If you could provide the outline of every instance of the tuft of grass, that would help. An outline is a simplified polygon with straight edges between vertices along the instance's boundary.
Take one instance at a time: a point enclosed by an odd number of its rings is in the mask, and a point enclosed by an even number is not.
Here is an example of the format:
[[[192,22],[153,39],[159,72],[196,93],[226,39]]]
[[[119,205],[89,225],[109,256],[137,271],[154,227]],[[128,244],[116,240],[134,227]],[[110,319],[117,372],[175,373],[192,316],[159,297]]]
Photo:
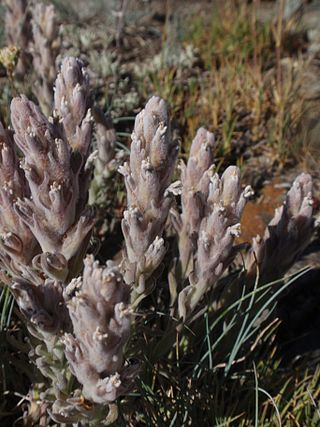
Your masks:
[[[14,304],[14,300],[9,288],[6,286],[2,285],[1,289],[0,298],[0,331],[4,331],[5,329],[9,327],[13,310]]]
[[[197,425],[199,418],[202,426],[272,426],[313,425],[314,420],[318,420],[318,410],[315,406],[319,393],[320,372],[315,362],[311,363],[307,359],[291,366],[283,366],[281,360],[275,339],[275,334],[279,321],[273,314],[274,303],[278,300],[279,295],[297,279],[299,275],[285,282],[280,281],[259,286],[250,291],[243,288],[242,296],[230,304],[225,300],[218,311],[212,308],[217,295],[211,295],[204,303],[203,312],[193,324],[180,330],[171,322],[164,296],[159,294],[150,298],[148,304],[137,313],[133,330],[133,337],[129,344],[128,352],[137,355],[141,360],[141,371],[135,392],[120,402],[120,418],[115,425],[119,427],[128,426],[182,426]],[[265,310],[269,309],[269,316],[265,317]],[[292,424],[293,418],[297,424]],[[305,270],[298,274],[304,274]],[[234,286],[240,283],[234,282]]]

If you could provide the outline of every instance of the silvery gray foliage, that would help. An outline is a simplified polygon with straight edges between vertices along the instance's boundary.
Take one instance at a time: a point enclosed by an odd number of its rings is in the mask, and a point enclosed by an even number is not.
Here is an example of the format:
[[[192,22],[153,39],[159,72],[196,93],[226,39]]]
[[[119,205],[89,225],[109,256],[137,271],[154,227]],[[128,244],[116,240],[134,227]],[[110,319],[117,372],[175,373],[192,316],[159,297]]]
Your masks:
[[[166,103],[160,98],[154,96],[149,100],[144,109],[136,117],[131,146],[130,161],[118,169],[124,175],[127,193],[127,203],[128,207],[124,214],[122,222],[122,228],[125,240],[126,250],[124,262],[125,266],[125,279],[127,283],[135,285],[132,295],[132,302],[139,296],[147,295],[146,280],[161,262],[165,253],[165,245],[162,236],[164,227],[172,201],[169,187],[171,183],[178,151],[178,145],[171,137],[169,117]]]
[[[45,378],[52,380],[50,386],[40,395],[40,399],[50,407],[54,397],[68,394],[70,389],[70,380],[72,376],[64,354],[64,349],[59,335],[44,333],[40,334],[38,328],[37,330],[41,344],[37,345],[34,350],[30,354],[30,358],[33,359],[36,366]]]
[[[41,105],[47,112],[51,111],[53,103],[53,85],[56,78],[57,71],[56,66],[56,60],[61,48],[60,26],[58,22],[54,6],[52,4],[48,5],[42,3],[38,3],[33,7],[32,14],[32,26],[33,40],[31,47],[34,68],[40,80],[37,95]]]
[[[201,192],[201,197],[203,201],[202,209],[193,210],[193,223],[197,225],[198,233],[193,263],[193,269],[189,276],[190,284],[181,291],[178,296],[178,302],[179,316],[185,320],[192,312],[204,294],[215,285],[227,267],[235,256],[234,241],[240,234],[240,219],[247,200],[253,193],[251,187],[247,186],[243,191],[241,190],[240,171],[236,166],[230,166],[224,172],[220,179],[217,173],[210,177],[204,170]],[[195,145],[195,150],[200,149],[201,143],[199,146]],[[197,208],[201,207],[198,199]]]
[[[273,218],[268,225],[266,229],[263,237],[259,236],[253,238],[252,247],[248,256],[246,265],[249,277],[253,277],[258,273],[261,279],[265,282],[271,281],[280,278],[293,264],[309,243],[312,236],[314,221],[312,217],[313,211],[312,186],[312,177],[308,174],[302,173],[296,178],[287,194],[286,199],[282,206],[276,210]]]
[[[43,252],[58,253],[62,254],[68,261],[78,254],[93,225],[93,221],[90,213],[77,208],[80,198],[80,175],[83,167],[77,160],[68,141],[60,135],[58,127],[54,123],[50,123],[42,113],[38,107],[23,96],[19,98],[14,98],[11,104],[11,119],[15,133],[14,138],[16,143],[24,155],[21,165],[24,170],[29,187],[31,197],[18,198],[15,204],[15,209],[22,221],[28,226],[39,243]]]
[[[96,403],[108,403],[113,401],[120,395],[128,391],[135,370],[125,365],[123,351],[130,332],[130,311],[128,306],[130,295],[130,286],[125,283],[123,277],[118,268],[110,263],[103,269],[91,255],[85,259],[83,276],[72,280],[65,290],[64,295],[67,304],[73,327],[73,334],[66,334],[64,339],[65,347],[65,353],[73,373],[83,386],[83,393],[84,397]]]
[[[6,6],[5,25],[6,40],[9,45],[13,45],[20,49],[19,59],[15,71],[15,76],[22,77],[26,74],[31,62],[30,54],[28,52],[29,44],[32,39],[32,33],[30,21],[31,19],[31,15],[28,9],[28,0],[5,0],[4,2]]]
[[[0,257],[2,268],[14,276],[21,274],[21,266],[28,265],[37,252],[38,248],[37,242],[27,225],[23,221],[16,212],[15,207],[16,201],[20,198],[27,197],[31,194],[23,172],[20,167],[13,140],[13,132],[3,128],[0,122],[0,179],[1,183],[0,192]]]

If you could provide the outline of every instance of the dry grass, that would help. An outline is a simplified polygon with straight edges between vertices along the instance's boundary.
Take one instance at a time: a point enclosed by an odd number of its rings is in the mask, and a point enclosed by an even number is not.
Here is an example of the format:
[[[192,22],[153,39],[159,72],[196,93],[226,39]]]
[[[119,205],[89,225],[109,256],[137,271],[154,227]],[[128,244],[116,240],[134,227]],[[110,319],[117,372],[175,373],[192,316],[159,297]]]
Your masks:
[[[283,42],[287,31],[292,31],[292,23],[282,23],[280,18],[276,22],[258,23],[255,1],[251,7],[241,2],[228,1],[218,14],[215,12],[208,23],[203,17],[193,19],[189,26],[191,29],[184,39],[184,43],[193,45],[197,53],[196,63],[192,70],[182,72],[176,67],[164,67],[158,71],[150,73],[144,80],[145,95],[153,91],[168,99],[178,120],[186,151],[199,125],[204,125],[215,132],[220,143],[222,159],[234,152],[238,159],[247,149],[263,144],[269,155],[282,165],[296,161],[301,153],[301,135],[299,131],[302,117],[306,107],[301,88],[305,61],[298,51],[295,58],[290,57],[284,49]]]

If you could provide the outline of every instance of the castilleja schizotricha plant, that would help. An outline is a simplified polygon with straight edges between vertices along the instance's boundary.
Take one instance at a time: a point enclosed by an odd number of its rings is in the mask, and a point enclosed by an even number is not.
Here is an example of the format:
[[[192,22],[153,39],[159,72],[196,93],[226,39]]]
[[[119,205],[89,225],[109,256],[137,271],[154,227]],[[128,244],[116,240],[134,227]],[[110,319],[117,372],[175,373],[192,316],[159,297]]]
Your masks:
[[[89,77],[81,61],[68,56],[63,61],[52,92],[51,86],[43,81],[46,109],[53,103],[51,116],[45,115],[39,107],[24,96],[13,98],[11,105],[11,129],[0,126],[0,260],[2,281],[11,289],[35,343],[31,357],[49,384],[47,390],[41,393],[48,418],[60,423],[81,423],[85,425],[105,425],[116,418],[115,401],[131,391],[143,365],[126,359],[126,348],[132,328],[138,328],[138,308],[155,295],[167,301],[169,318],[176,332],[181,331],[181,325],[192,324],[205,299],[225,278],[240,249],[235,242],[241,232],[241,217],[247,201],[253,194],[251,187],[242,187],[239,168],[230,165],[220,176],[214,169],[216,143],[214,135],[203,128],[199,129],[192,143],[188,160],[180,163],[180,181],[173,181],[180,144],[172,137],[167,103],[158,97],[152,97],[135,119],[129,158],[118,168],[125,182],[127,201],[122,220],[123,248],[114,259],[103,263],[87,253],[95,220],[93,211],[87,204],[93,163],[97,168],[96,186],[116,172],[115,148],[116,134],[113,128],[96,124],[97,153],[92,150],[92,135],[94,123],[90,108]],[[301,174],[294,182],[282,207],[278,209],[262,237],[257,236],[242,258],[249,279],[273,280],[281,277],[299,256],[311,239],[313,227],[312,210],[312,181],[309,175]],[[34,43],[40,43],[43,31],[37,20],[42,13],[44,22],[54,20],[53,11],[38,7],[33,20]],[[53,41],[59,36],[52,24],[52,32],[46,36]],[[174,259],[165,258],[169,252],[175,254]],[[50,77],[53,72],[54,64],[50,64]]]

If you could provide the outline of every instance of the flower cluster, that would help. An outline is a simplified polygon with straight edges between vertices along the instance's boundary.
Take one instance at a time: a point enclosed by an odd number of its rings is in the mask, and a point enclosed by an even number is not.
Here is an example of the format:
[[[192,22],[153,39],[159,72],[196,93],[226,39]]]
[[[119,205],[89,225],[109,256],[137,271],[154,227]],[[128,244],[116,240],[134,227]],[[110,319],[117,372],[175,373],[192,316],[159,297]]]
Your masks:
[[[123,348],[129,336],[130,330],[130,313],[128,305],[130,294],[130,287],[124,281],[118,267],[109,264],[104,268],[99,267],[98,263],[91,255],[85,259],[83,277],[73,279],[65,290],[65,299],[67,303],[73,326],[73,334],[65,334],[66,355],[73,373],[84,386],[83,393],[86,398],[98,403],[107,403],[113,401],[120,395],[127,391],[134,371],[131,367],[124,366]]]
[[[165,245],[162,236],[164,228],[172,202],[170,187],[178,150],[178,144],[171,138],[169,117],[167,107],[164,101],[157,97],[152,97],[136,118],[131,146],[130,161],[120,168],[120,172],[124,175],[127,192],[128,204],[122,223],[122,228],[126,245],[125,264],[125,278],[128,284],[134,284],[133,300],[148,293],[147,280],[163,259],[165,251]]]
[[[281,207],[277,208],[274,216],[268,225],[264,233],[264,237],[258,236],[253,239],[252,246],[247,258],[247,267],[249,277],[255,276],[258,273],[265,283],[280,278],[293,264],[309,243],[312,236],[314,220],[313,218],[312,177],[308,174],[302,173],[296,178],[287,194],[286,199]]]
[[[179,238],[179,248],[182,277],[188,277],[190,283],[179,292],[178,299],[179,316],[185,319],[193,311],[204,294],[214,286],[236,254],[233,244],[235,239],[240,233],[240,219],[247,200],[253,193],[249,186],[242,191],[241,186],[239,168],[230,165],[220,177],[213,170],[213,153],[215,146],[214,135],[202,128],[201,128],[194,139],[190,151],[189,159],[187,165],[181,164],[182,200],[182,210],[181,215],[174,214],[173,219]]]

